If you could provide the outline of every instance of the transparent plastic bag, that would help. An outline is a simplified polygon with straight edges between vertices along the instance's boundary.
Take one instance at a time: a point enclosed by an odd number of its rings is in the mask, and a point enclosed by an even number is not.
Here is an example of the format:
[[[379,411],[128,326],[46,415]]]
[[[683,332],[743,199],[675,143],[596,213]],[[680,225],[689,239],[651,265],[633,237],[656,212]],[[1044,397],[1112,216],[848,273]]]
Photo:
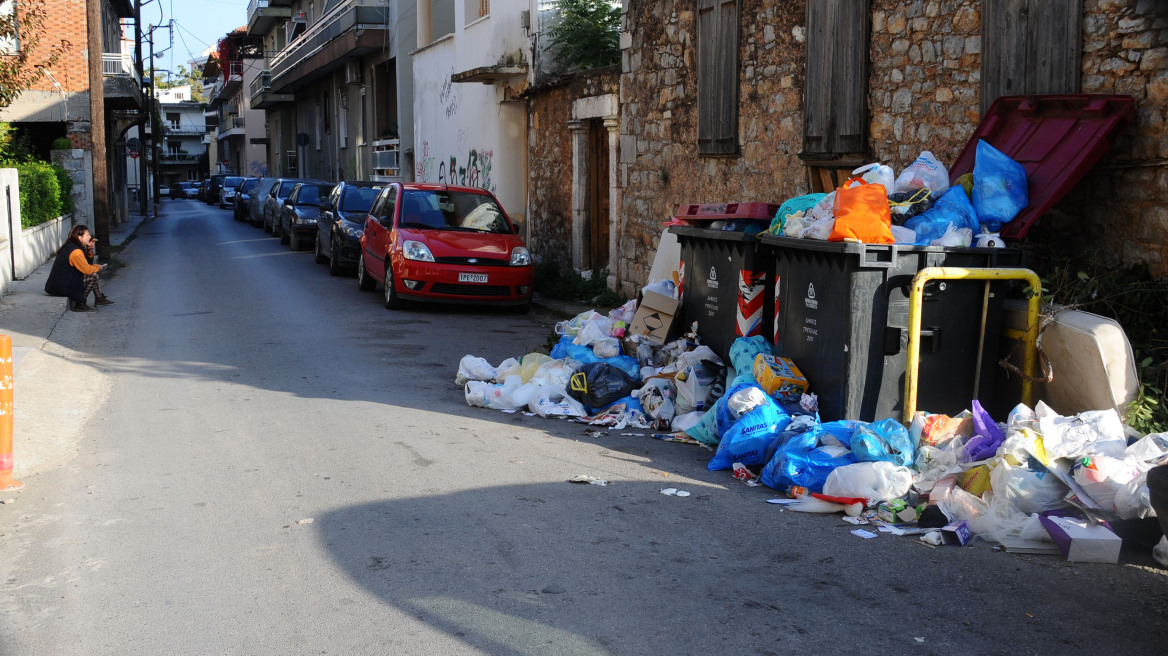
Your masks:
[[[934,196],[941,196],[949,187],[949,174],[945,166],[929,151],[923,151],[916,160],[903,170],[894,183],[895,193],[911,192],[923,188],[928,188],[932,190]]]
[[[894,189],[896,176],[894,170],[889,166],[876,162],[858,168],[852,171],[853,176],[860,175],[863,180],[871,184],[878,184],[884,187],[888,194]]]
[[[498,373],[496,368],[483,358],[473,356],[468,354],[461,359],[455,381],[456,385],[463,386],[469,381],[494,381]]]

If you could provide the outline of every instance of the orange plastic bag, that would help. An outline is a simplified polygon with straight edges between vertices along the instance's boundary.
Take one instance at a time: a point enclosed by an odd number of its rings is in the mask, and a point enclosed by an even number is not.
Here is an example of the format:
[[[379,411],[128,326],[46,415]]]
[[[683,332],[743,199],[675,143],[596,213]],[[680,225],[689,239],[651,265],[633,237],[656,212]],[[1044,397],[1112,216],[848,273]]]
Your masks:
[[[883,185],[867,183],[861,177],[855,177],[836,190],[834,213],[836,220],[828,241],[838,242],[850,240],[868,243],[894,243],[894,238],[891,232],[891,215],[886,190]]]

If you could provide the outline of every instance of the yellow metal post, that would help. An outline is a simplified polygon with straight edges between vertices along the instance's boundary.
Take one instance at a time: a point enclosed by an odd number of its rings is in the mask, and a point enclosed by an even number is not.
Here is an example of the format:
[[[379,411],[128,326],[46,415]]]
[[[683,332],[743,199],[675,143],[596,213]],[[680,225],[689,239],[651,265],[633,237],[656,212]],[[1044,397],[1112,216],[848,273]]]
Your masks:
[[[14,380],[13,369],[12,346],[10,337],[6,335],[0,335],[0,491],[18,489],[24,485],[12,477],[13,466],[13,388]]]
[[[921,318],[924,287],[931,280],[1026,280],[1034,291],[1028,302],[1027,315],[1027,328],[1023,336],[1024,349],[1023,371],[1028,378],[1036,376],[1038,323],[1041,283],[1036,273],[1028,269],[1010,268],[982,268],[930,267],[921,270],[913,278],[910,295],[908,338],[904,399],[904,425],[909,425],[915,413],[918,390],[918,379]],[[1022,402],[1029,405],[1032,401],[1032,381],[1024,377],[1022,383]]]

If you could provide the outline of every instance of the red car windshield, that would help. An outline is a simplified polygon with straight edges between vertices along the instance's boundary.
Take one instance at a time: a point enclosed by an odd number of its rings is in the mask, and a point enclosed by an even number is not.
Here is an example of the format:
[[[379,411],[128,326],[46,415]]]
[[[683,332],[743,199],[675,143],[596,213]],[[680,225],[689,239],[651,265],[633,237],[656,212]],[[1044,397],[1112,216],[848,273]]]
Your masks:
[[[447,190],[405,190],[399,222],[403,227],[427,229],[454,230],[504,234],[513,232],[502,211],[492,198],[484,194]]]

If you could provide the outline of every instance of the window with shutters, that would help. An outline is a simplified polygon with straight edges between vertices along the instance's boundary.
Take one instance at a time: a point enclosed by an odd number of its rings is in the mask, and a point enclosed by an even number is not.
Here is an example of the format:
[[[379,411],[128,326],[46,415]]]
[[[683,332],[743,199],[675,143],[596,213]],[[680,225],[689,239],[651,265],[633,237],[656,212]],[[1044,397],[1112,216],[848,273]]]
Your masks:
[[[739,0],[698,0],[697,33],[698,155],[717,156],[732,156],[738,154],[738,115],[739,81],[738,76]]]
[[[817,161],[867,153],[868,147],[868,112],[867,105],[870,22],[870,0],[820,0],[807,3],[806,57],[803,120],[803,149],[800,155],[805,161]]]
[[[1082,0],[984,0],[982,8],[982,39],[981,110],[983,114],[998,96],[1025,94],[1075,93],[1079,92],[1082,43]]]

